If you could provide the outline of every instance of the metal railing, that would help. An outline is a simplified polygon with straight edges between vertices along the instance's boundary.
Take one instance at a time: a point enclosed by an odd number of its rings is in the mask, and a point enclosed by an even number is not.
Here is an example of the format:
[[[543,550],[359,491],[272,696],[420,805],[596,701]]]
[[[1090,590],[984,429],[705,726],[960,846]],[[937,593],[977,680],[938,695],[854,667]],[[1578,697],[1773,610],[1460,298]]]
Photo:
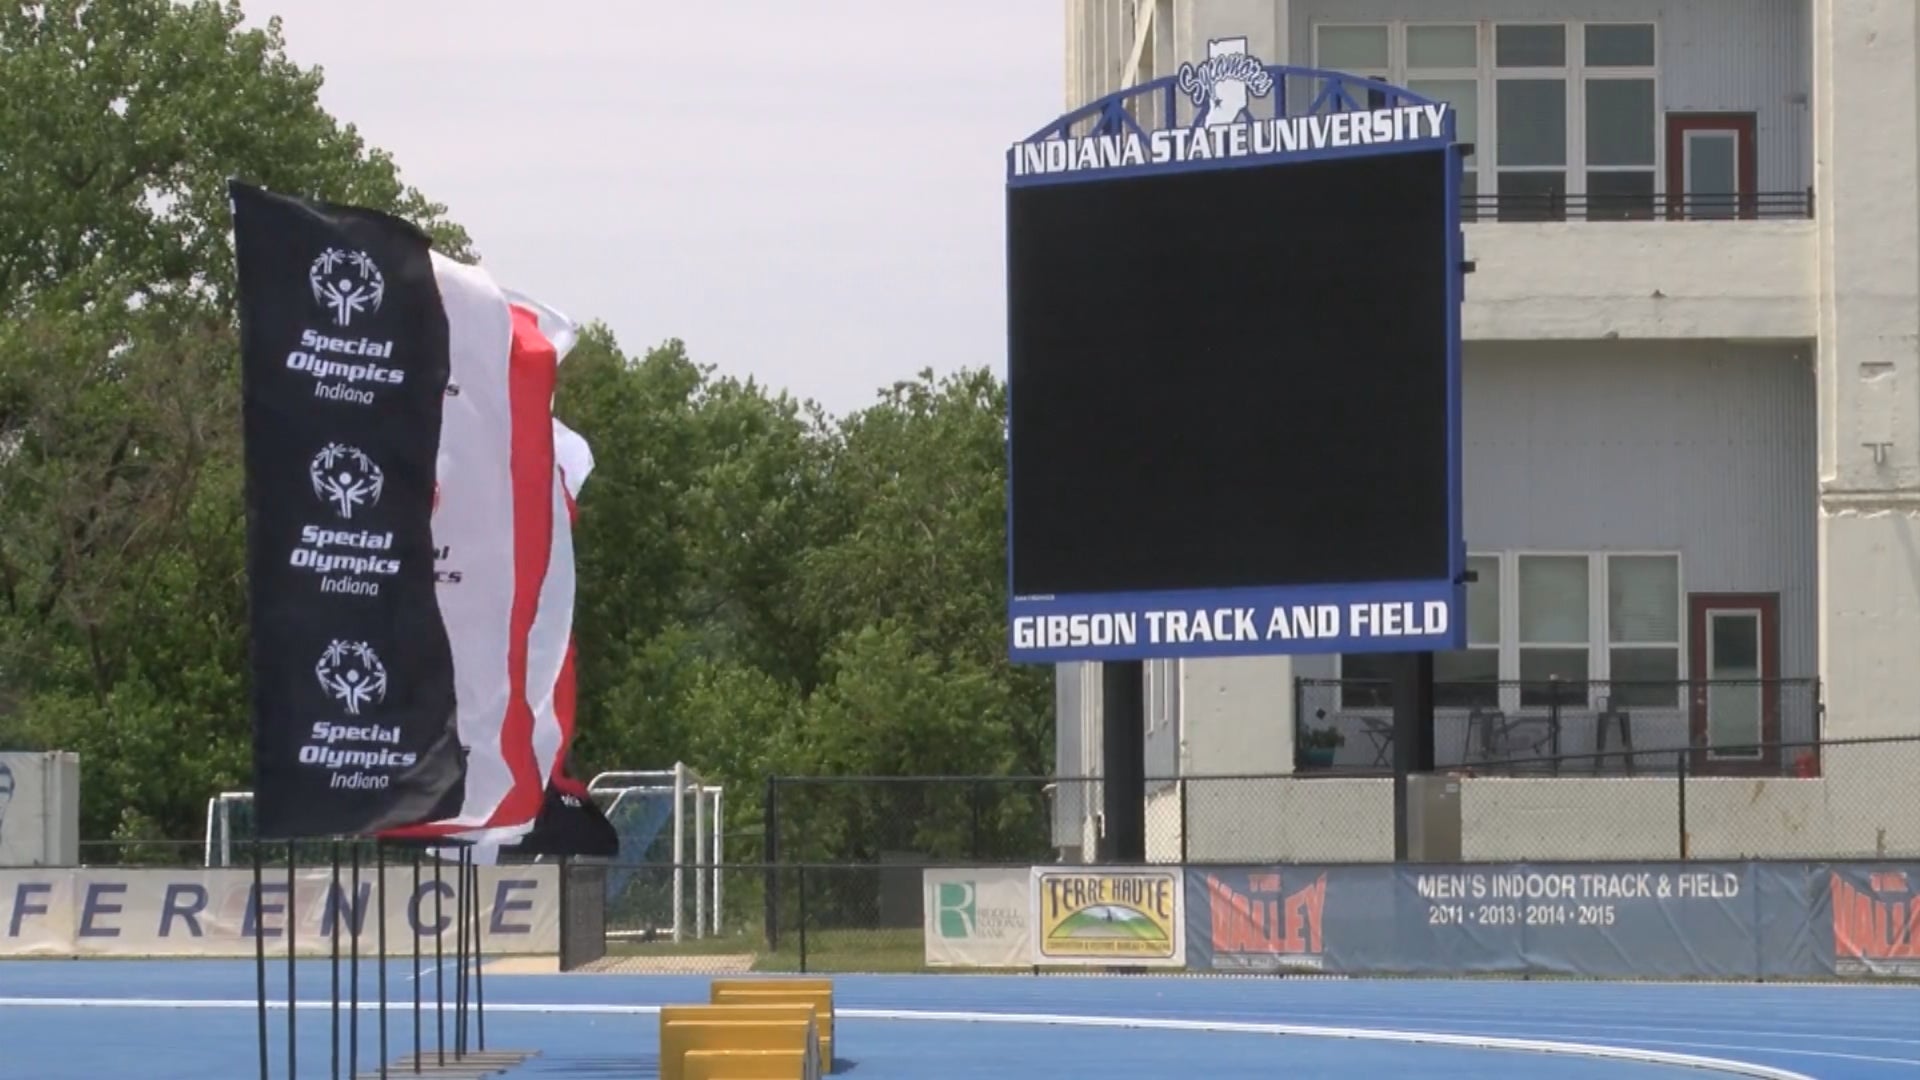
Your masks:
[[[1494,766],[1527,760],[1546,775],[1631,775],[1672,770],[1676,756],[1687,755],[1702,774],[1797,776],[1818,775],[1823,706],[1817,678],[1753,680],[1495,680],[1435,682],[1435,765],[1441,769]],[[1392,685],[1380,679],[1295,679],[1294,738],[1296,772],[1320,775],[1386,775],[1392,766]],[[1812,748],[1803,753],[1754,750],[1757,744],[1789,744]]]
[[[1814,217],[1815,200],[1812,188],[1798,191],[1762,192],[1739,194],[1704,194],[1574,195],[1563,192],[1464,195],[1461,212],[1465,221],[1527,222],[1688,220],[1804,220]]]

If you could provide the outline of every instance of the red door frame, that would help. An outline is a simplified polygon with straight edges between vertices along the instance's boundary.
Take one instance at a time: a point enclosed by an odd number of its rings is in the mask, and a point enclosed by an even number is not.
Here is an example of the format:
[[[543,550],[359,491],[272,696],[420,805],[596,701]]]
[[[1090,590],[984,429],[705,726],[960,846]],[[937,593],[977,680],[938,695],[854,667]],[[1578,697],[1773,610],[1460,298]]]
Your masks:
[[[1729,131],[1737,134],[1736,181],[1740,191],[1724,193],[1739,196],[1737,216],[1745,220],[1758,217],[1757,183],[1756,115],[1750,112],[1731,113],[1669,112],[1665,117],[1666,135],[1666,188],[1668,195],[1668,218],[1677,220],[1687,218],[1685,175],[1686,133],[1698,131]]]
[[[1693,593],[1689,595],[1689,670],[1690,674],[1689,735],[1693,750],[1689,770],[1697,774],[1779,774],[1780,748],[1776,745],[1780,738],[1780,686],[1778,680],[1780,645],[1778,593]],[[1760,615],[1760,677],[1764,680],[1761,687],[1761,743],[1768,744],[1757,758],[1712,760],[1707,751],[1708,612],[1716,610],[1757,610]]]

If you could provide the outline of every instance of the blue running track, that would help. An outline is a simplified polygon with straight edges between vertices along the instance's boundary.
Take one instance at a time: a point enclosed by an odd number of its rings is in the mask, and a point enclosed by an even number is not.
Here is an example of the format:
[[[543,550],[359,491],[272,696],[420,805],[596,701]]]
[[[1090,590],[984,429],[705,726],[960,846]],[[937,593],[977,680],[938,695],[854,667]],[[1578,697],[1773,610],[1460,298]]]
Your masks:
[[[1920,1080],[1920,988],[1898,987],[1154,977],[883,976],[835,975],[841,1069],[856,1080],[962,1077],[1056,1080],[1064,1076],[1119,1078],[1402,1075],[1424,1079],[1548,1077],[1600,1080],[1712,1075]],[[249,961],[0,961],[0,1076],[25,1080],[138,1076],[142,1080],[244,1080],[258,1075],[253,967]],[[656,1077],[657,1005],[705,1000],[707,976],[489,975],[485,977],[488,1046],[540,1051],[510,1078]],[[333,1076],[328,966],[302,960],[296,975],[299,1077]],[[389,1057],[412,1050],[411,965],[390,965]],[[288,1076],[285,963],[270,961],[270,1061],[275,1079]],[[362,1015],[359,1065],[376,1065],[376,1018],[368,1006]],[[1626,1049],[1688,1060],[1659,1064],[1592,1055]],[[424,1027],[429,1053],[434,1048],[433,976],[427,973]],[[362,968],[363,1001],[375,996],[374,967]],[[1492,1049],[1466,1044],[1482,1038],[1504,1043]]]

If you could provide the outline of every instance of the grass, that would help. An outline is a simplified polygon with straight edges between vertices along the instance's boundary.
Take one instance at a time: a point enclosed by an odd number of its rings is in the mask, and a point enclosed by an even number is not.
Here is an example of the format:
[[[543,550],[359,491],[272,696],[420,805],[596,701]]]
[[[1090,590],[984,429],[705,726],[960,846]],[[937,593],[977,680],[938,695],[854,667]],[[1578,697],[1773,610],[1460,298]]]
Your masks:
[[[806,934],[805,970],[811,972],[903,973],[925,971],[922,930],[910,929],[836,930],[811,930]],[[754,972],[791,973],[802,971],[799,934],[794,932],[783,934],[777,950],[769,951],[761,933],[737,934],[672,942],[609,941],[610,957],[686,957],[751,955]]]

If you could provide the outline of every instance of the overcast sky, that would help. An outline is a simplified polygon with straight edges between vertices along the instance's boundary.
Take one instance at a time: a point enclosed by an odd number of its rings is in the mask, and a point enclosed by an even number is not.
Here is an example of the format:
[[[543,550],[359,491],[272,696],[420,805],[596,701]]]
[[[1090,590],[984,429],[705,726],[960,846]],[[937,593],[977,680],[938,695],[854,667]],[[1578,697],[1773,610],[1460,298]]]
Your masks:
[[[1004,373],[1003,148],[1063,112],[1063,5],[1054,0],[245,0],[251,21],[281,15],[291,58],[324,68],[323,107],[396,157],[405,180],[451,208],[497,279],[582,319],[604,319],[630,353],[679,336],[695,359],[845,411],[869,403],[879,388],[928,366],[940,372],[986,364]]]

